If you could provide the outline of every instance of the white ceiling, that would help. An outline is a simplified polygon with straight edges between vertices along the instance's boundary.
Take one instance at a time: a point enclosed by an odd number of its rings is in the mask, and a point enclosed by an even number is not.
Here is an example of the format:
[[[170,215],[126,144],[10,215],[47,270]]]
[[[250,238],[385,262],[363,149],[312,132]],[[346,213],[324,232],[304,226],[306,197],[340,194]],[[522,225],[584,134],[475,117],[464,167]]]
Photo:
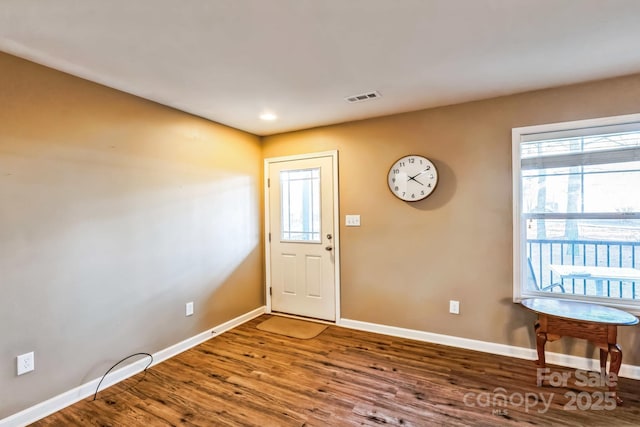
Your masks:
[[[264,135],[449,104],[577,82],[640,72],[640,0],[108,0],[1,0],[0,5],[0,50],[258,135]],[[344,97],[375,90],[383,94],[380,99],[352,104],[345,102]],[[280,117],[271,123],[259,120],[258,115],[269,110]]]

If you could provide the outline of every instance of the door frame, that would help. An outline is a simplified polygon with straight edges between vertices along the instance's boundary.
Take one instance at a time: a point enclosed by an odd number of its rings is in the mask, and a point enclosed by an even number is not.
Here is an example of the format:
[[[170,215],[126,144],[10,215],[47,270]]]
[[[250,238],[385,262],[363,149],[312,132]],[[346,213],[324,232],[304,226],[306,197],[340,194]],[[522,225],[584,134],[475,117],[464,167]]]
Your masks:
[[[264,236],[265,258],[265,284],[266,306],[266,313],[271,313],[271,296],[270,292],[271,286],[271,256],[269,236],[270,232],[270,227],[269,178],[269,171],[271,163],[310,159],[322,157],[331,157],[332,161],[333,175],[333,218],[334,228],[333,232],[334,264],[335,304],[335,322],[337,325],[341,317],[340,310],[340,244],[339,231],[340,227],[339,204],[338,161],[338,150],[328,151],[279,157],[268,158],[264,159]]]

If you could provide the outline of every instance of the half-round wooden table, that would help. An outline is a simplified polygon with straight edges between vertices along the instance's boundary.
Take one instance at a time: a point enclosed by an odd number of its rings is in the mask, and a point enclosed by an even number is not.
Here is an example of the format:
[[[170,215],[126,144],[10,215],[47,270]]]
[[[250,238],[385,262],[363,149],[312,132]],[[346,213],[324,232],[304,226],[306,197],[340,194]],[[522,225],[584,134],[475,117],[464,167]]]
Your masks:
[[[601,371],[605,373],[607,358],[611,355],[610,372],[617,377],[622,361],[622,351],[617,342],[617,327],[634,325],[639,322],[638,318],[627,312],[613,308],[590,303],[572,301],[549,298],[534,298],[522,300],[521,304],[528,309],[538,313],[538,318],[535,323],[536,343],[539,367],[545,367],[545,345],[547,341],[553,341],[565,336],[588,340],[600,349],[600,363]],[[616,394],[616,384],[608,386],[618,404],[622,404],[621,400]]]

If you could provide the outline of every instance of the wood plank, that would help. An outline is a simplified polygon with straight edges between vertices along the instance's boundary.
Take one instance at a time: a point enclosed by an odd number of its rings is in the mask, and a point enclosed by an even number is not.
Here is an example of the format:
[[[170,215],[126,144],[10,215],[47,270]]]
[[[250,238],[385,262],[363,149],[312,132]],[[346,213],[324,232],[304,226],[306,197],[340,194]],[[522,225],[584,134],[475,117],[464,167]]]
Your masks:
[[[564,393],[593,397],[607,391],[606,387],[579,386],[570,381],[567,387],[536,386],[536,362],[448,347],[331,326],[319,336],[309,340],[300,340],[257,330],[254,326],[269,317],[265,315],[214,338],[121,383],[100,392],[98,401],[85,400],[37,422],[35,426],[154,426],[173,425],[196,426],[391,426],[548,425],[581,426],[598,425],[637,426],[640,412],[639,381],[619,379],[618,390],[626,405],[612,410],[568,410],[565,406],[570,400]],[[540,402],[535,406],[527,407],[517,400],[504,406],[486,405],[482,398],[488,397],[489,404],[500,392],[509,397],[527,396],[530,402],[543,396],[553,396],[546,411]],[[574,376],[575,372],[565,368],[549,366],[558,375]]]

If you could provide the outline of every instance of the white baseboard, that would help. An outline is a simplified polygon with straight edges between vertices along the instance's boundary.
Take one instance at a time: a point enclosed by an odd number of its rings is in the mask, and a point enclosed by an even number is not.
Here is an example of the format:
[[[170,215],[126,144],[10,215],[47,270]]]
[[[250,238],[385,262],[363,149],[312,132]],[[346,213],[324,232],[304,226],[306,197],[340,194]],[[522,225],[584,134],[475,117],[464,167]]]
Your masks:
[[[94,394],[101,378],[97,378],[84,384],[1,420],[0,427],[12,427],[25,426],[45,417]],[[211,338],[236,327],[248,321],[265,313],[265,307],[263,306],[196,335],[153,354],[153,366],[206,341]],[[131,364],[110,373],[99,387],[101,391],[138,373],[143,371],[149,361],[148,357],[143,358]]]
[[[493,354],[513,357],[530,360],[537,360],[537,353],[535,349],[514,346],[483,341],[402,328],[353,320],[347,319],[340,319],[336,324],[343,327],[420,341],[489,353]],[[578,369],[599,371],[599,360],[551,352],[545,352],[546,363]],[[640,366],[622,364],[619,374],[620,377],[635,379],[640,379]]]

